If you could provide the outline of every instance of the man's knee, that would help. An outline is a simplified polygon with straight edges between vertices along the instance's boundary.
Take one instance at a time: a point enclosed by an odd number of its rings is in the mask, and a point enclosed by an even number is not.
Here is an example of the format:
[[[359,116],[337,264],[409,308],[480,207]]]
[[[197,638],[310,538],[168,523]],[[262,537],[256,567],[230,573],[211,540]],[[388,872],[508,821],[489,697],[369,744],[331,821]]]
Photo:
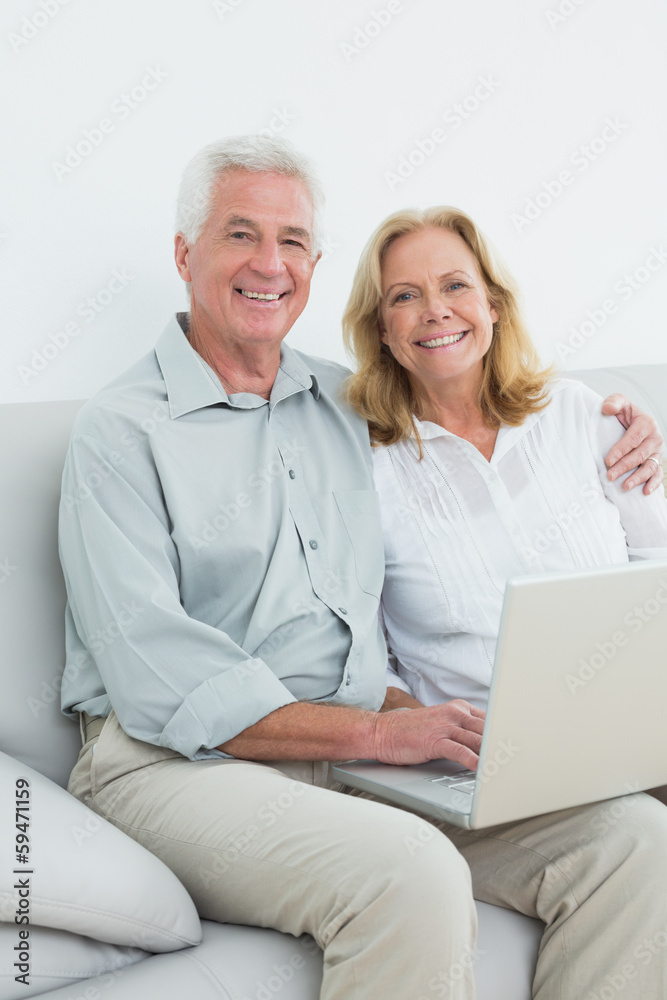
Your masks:
[[[664,837],[667,833],[667,809],[664,805],[645,793],[636,793],[597,803],[589,827],[594,838],[619,838],[637,842],[652,841],[656,836],[663,852],[665,846]]]
[[[414,828],[403,833],[401,839],[401,848],[404,853],[404,861],[401,867],[402,874],[417,890],[423,900],[440,896],[444,893],[454,908],[459,910],[462,919],[466,912],[473,913],[474,907],[470,869],[465,859],[447,836],[427,821],[416,816]]]
[[[601,804],[601,809],[597,817],[596,830],[600,837],[612,841],[620,841],[635,865],[646,867],[654,872],[654,877],[660,877],[660,873],[665,869],[664,863],[665,851],[667,847],[667,809],[663,803],[645,793],[636,793]]]
[[[599,878],[606,878],[611,870],[622,869],[627,873],[639,876],[641,871],[652,872],[651,878],[663,879],[667,872],[663,862],[667,835],[667,808],[660,802],[645,793],[636,793],[582,807],[577,826],[570,830],[570,837],[560,843],[560,851],[547,873],[547,881],[562,879],[570,883],[586,881],[593,871]]]
[[[360,849],[370,860],[375,873],[400,892],[410,893],[414,891],[425,901],[433,894],[447,893],[450,898],[458,898],[463,906],[468,900],[472,906],[471,878],[467,863],[449,839],[426,819],[410,812],[386,806],[383,810],[381,831],[370,825],[357,828],[361,840]]]

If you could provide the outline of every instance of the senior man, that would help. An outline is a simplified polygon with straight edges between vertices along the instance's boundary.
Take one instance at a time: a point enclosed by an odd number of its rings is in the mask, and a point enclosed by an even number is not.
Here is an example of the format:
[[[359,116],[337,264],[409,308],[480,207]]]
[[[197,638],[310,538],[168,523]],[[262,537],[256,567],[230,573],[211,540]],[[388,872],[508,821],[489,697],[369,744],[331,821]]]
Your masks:
[[[68,665],[63,684],[63,710],[81,718],[83,747],[69,790],[163,859],[186,885],[203,917],[311,934],[324,951],[323,999],[427,996],[455,965],[462,978],[448,978],[449,997],[472,998],[475,915],[466,863],[447,839],[414,814],[331,787],[326,761],[359,756],[404,764],[447,756],[474,768],[481,741],[482,714],[462,701],[401,712],[383,712],[386,652],[376,616],[383,575],[383,554],[366,427],[338,398],[344,368],[291,350],[282,341],[306,304],[318,252],[319,189],[307,163],[284,141],[244,137],[216,143],[200,152],[186,169],[179,200],[175,262],[190,291],[190,311],[172,319],[154,349],[83,408],[76,422],[64,473],[61,512],[61,554],[68,591],[67,624]],[[555,970],[560,946],[544,945],[542,998],[560,996]],[[609,874],[602,865],[583,890],[589,894]],[[651,453],[660,443],[655,434],[639,447]],[[644,482],[654,471],[647,464],[633,478]]]

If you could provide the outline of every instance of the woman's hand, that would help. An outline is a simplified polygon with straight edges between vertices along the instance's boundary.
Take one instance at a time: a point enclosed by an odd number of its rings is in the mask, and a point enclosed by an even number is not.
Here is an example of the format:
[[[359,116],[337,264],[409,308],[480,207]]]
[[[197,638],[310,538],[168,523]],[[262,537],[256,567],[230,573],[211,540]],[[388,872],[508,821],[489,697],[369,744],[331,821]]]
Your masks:
[[[385,763],[407,765],[421,763],[435,759],[445,758],[460,763],[472,771],[477,768],[482,739],[485,712],[460,699],[429,707],[423,707],[404,712],[385,712],[376,714],[372,758]]]
[[[623,485],[623,490],[629,490],[640,484],[645,483],[643,492],[647,495],[654,491],[663,481],[662,454],[663,440],[656,421],[627,400],[622,394],[613,394],[604,401],[602,411],[605,415],[616,415],[626,432],[610,451],[605,460],[608,470],[608,478],[612,481],[631,470],[636,470]]]
[[[409,708],[411,709],[424,707],[423,703],[420,702],[411,695],[401,689],[389,686],[387,689],[384,702],[380,709],[380,712],[392,711],[399,708]]]

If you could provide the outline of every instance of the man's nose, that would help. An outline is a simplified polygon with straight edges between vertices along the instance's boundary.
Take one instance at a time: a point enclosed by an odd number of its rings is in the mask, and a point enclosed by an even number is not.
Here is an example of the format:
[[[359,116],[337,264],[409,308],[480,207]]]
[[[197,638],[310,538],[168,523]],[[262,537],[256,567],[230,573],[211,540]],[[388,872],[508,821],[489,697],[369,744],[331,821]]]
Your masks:
[[[262,240],[256,244],[250,263],[251,267],[256,271],[267,277],[278,276],[284,269],[284,263],[280,253],[280,248],[277,242],[269,240]]]

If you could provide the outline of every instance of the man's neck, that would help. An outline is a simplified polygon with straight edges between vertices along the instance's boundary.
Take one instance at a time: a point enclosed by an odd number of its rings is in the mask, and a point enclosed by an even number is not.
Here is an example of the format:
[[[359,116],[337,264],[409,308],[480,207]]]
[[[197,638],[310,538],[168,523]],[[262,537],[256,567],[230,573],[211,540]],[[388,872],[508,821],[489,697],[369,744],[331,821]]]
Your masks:
[[[225,341],[203,327],[191,313],[187,336],[191,345],[216,374],[228,394],[249,393],[268,399],[277,374],[280,362],[280,344],[261,344],[249,349],[247,345],[239,346]]]

